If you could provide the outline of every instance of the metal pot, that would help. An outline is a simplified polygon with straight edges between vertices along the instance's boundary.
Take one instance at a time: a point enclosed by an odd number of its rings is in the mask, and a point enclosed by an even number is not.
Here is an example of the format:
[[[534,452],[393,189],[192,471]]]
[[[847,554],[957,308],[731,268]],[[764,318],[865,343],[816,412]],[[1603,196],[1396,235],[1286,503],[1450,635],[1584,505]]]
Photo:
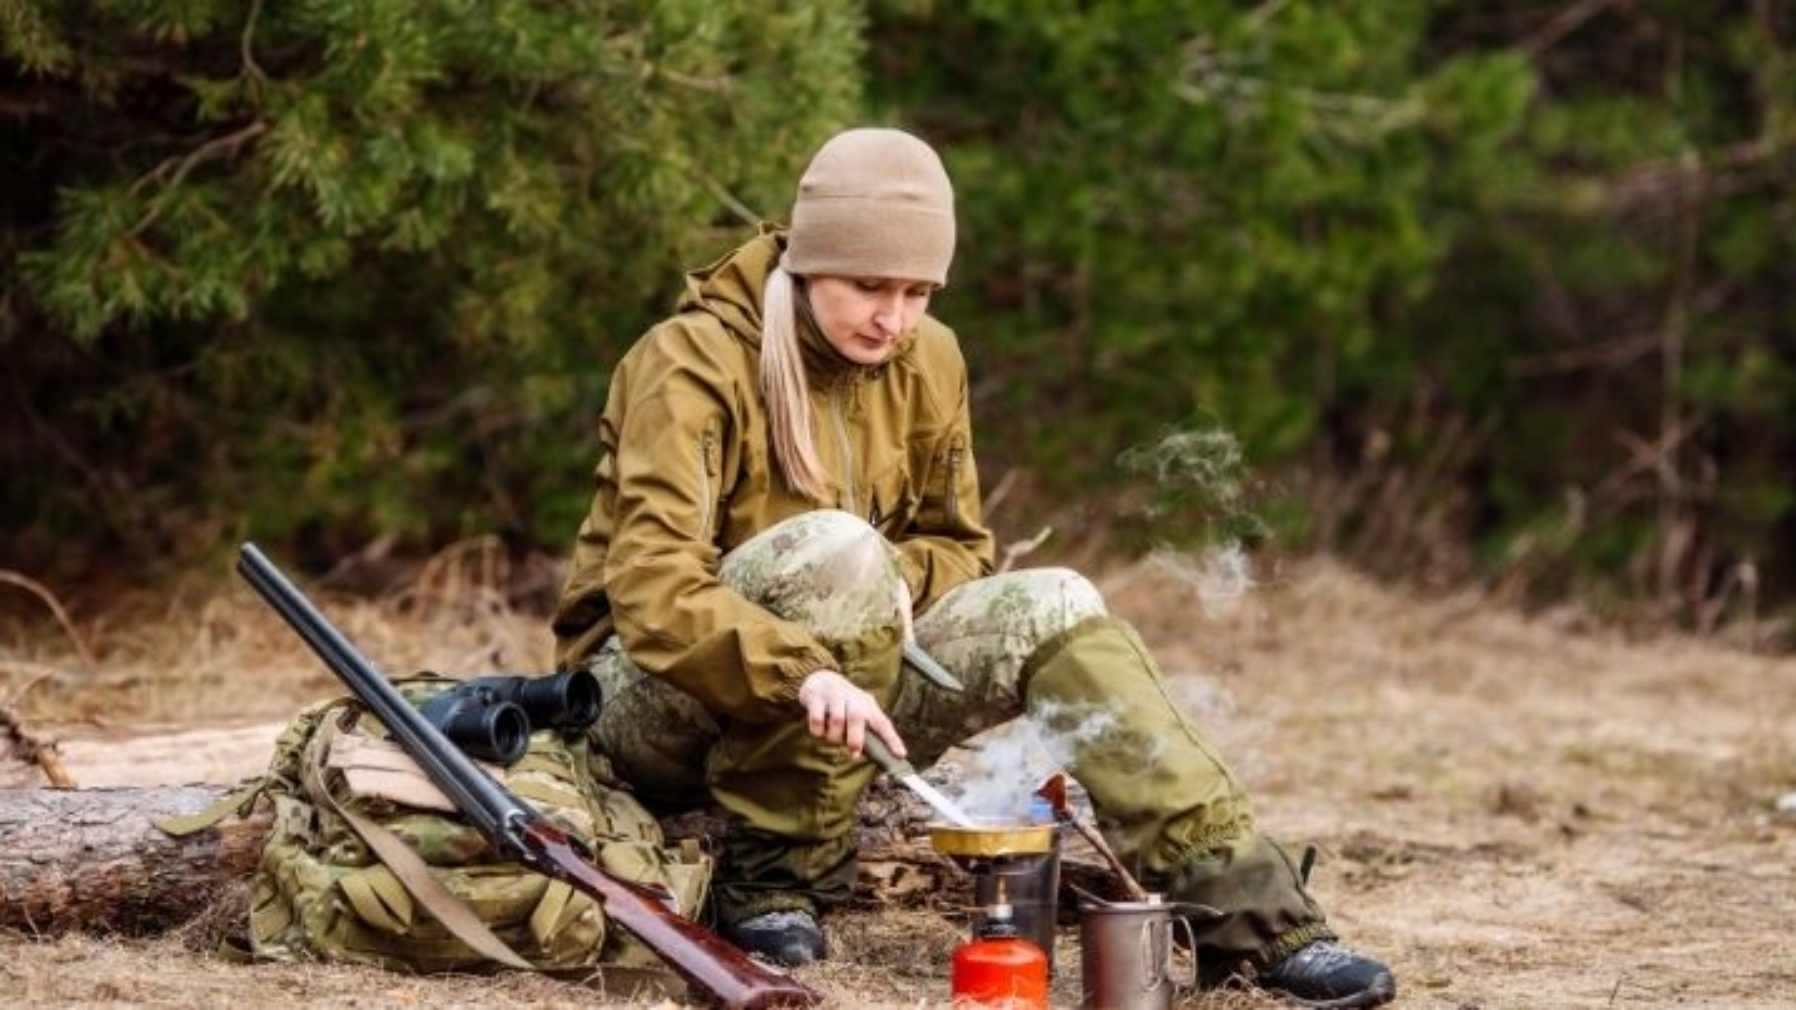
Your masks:
[[[931,843],[936,850],[950,856],[975,858],[1010,855],[1047,853],[1055,848],[1056,825],[1049,823],[1044,824],[990,821],[980,821],[971,826],[936,824],[929,825]]]

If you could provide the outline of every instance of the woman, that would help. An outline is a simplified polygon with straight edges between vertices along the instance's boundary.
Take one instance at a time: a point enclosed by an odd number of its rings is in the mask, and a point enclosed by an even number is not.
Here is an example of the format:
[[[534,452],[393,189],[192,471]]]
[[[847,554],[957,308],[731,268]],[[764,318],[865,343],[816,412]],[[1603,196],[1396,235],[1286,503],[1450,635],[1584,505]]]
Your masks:
[[[555,623],[561,664],[588,666],[602,681],[607,702],[594,739],[644,801],[664,812],[714,801],[732,818],[714,893],[722,930],[745,948],[791,965],[818,959],[826,947],[816,916],[848,895],[854,876],[855,800],[874,772],[860,752],[869,731],[923,767],[963,738],[1041,705],[1109,707],[1117,730],[1077,749],[1068,769],[1084,784],[1113,843],[1161,890],[1226,911],[1218,922],[1193,922],[1205,970],[1216,980],[1235,973],[1326,1006],[1372,1006],[1390,999],[1395,985],[1384,966],[1339,947],[1289,857],[1254,829],[1248,801],[1234,777],[1167,698],[1159,671],[1129,626],[1107,615],[1098,591],[1074,572],[1053,568],[992,576],[993,538],[982,522],[970,433],[965,366],[953,333],[925,313],[933,292],[945,283],[955,239],[951,183],[934,151],[900,130],[860,128],[832,138],[802,176],[788,232],[769,228],[710,267],[690,274],[675,314],[642,337],[615,368],[601,425],[595,501],[581,528]],[[900,666],[900,641],[911,634],[966,685],[955,694]]]

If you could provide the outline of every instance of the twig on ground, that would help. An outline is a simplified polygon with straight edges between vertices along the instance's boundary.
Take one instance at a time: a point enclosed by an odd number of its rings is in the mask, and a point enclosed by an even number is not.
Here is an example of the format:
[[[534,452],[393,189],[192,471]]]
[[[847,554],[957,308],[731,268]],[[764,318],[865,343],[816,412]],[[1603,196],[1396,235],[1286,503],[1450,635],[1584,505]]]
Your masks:
[[[1121,594],[1123,590],[1154,569],[1144,560],[1136,560],[1122,569],[1099,577],[1097,581],[1097,587],[1102,597],[1108,599]]]
[[[62,763],[54,742],[46,743],[27,731],[16,715],[8,707],[0,706],[0,731],[11,740],[14,752],[24,761],[35,764],[42,769],[53,787],[71,789],[78,787]]]
[[[16,705],[25,695],[39,684],[47,680],[67,678],[64,672],[56,668],[44,664],[26,663],[15,661],[9,661],[0,665],[0,669],[9,669],[30,675],[30,679],[9,694],[0,706],[9,707]]]

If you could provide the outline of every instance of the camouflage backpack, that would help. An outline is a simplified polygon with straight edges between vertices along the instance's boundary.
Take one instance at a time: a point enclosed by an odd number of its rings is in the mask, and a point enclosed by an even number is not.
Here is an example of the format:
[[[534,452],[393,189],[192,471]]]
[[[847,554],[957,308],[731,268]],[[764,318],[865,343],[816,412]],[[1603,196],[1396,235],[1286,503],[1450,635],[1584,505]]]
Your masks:
[[[358,702],[340,698],[302,711],[279,737],[268,775],[259,785],[274,803],[274,819],[252,887],[248,941],[255,957],[282,960],[313,957],[428,971],[463,970],[501,960],[516,966],[558,970],[604,964],[648,966],[659,962],[625,929],[608,930],[601,908],[587,895],[499,857],[484,837],[455,813],[453,807]],[[666,886],[682,915],[697,915],[710,880],[711,862],[694,844],[668,848],[658,823],[615,779],[604,756],[590,752],[583,736],[570,741],[551,729],[534,732],[525,756],[507,769],[487,767],[507,788],[595,850],[600,866],[623,878]],[[474,915],[476,935],[488,931],[528,964],[496,954],[451,924],[463,913],[422,892],[438,890],[417,876],[426,875]],[[456,683],[433,675],[394,682],[410,701],[419,702]],[[422,860],[377,858],[366,835],[386,831]]]

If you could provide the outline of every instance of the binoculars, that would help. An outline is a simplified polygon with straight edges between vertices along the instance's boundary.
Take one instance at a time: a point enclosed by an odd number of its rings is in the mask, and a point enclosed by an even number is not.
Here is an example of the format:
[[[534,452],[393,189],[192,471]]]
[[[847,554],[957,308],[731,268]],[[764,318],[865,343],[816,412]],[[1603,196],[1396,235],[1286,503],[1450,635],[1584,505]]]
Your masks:
[[[507,766],[524,756],[530,735],[535,729],[553,728],[565,733],[580,732],[596,721],[600,710],[600,687],[595,677],[587,670],[576,670],[545,677],[489,676],[463,682],[419,705],[419,712],[461,750],[472,757]]]

